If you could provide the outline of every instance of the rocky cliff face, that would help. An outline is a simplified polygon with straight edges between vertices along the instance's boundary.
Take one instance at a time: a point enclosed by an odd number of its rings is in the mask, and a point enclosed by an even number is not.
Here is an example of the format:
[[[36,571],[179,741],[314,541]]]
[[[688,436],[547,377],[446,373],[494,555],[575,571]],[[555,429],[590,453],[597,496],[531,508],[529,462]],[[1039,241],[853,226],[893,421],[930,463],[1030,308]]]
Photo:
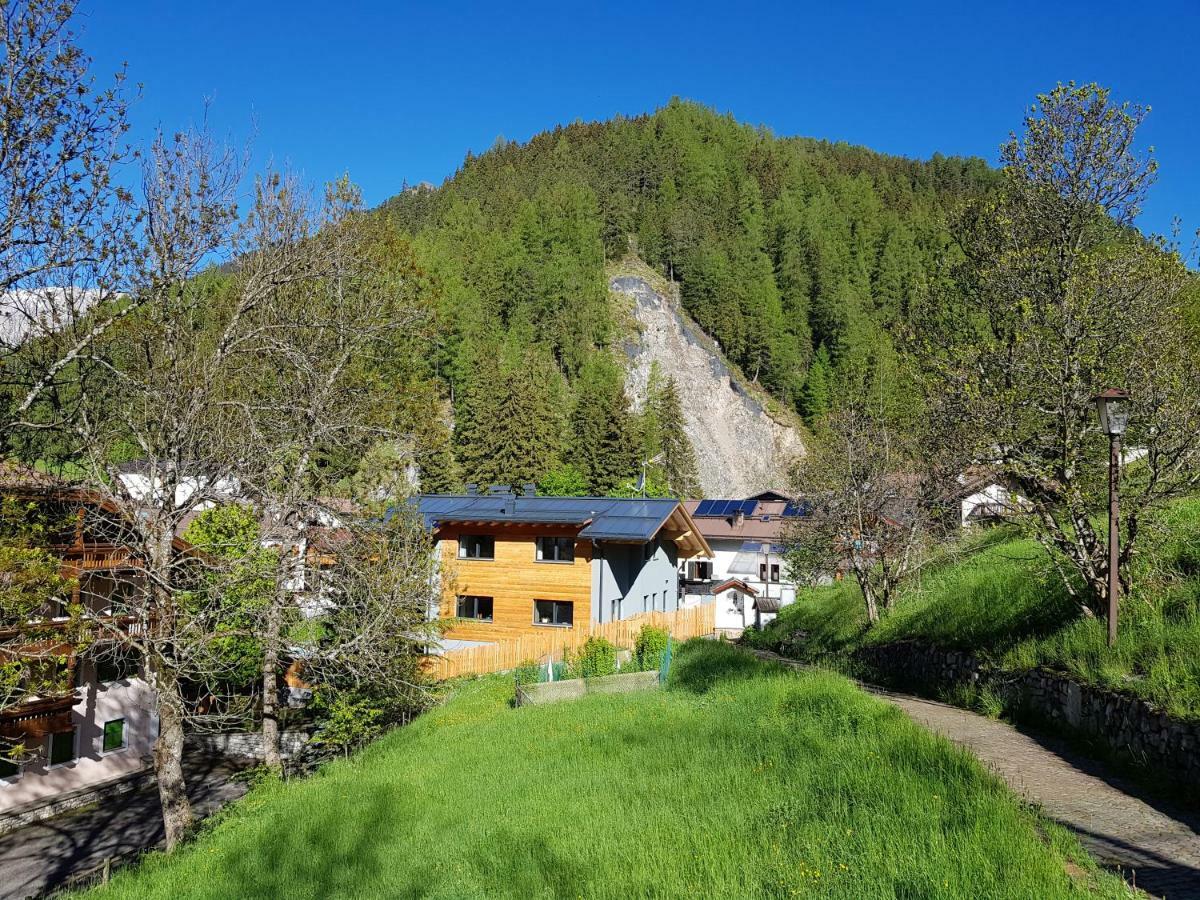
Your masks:
[[[674,376],[680,392],[688,435],[696,451],[701,484],[707,497],[743,497],[767,489],[785,489],[789,486],[788,469],[805,452],[801,437],[795,426],[777,420],[720,357],[713,342],[679,308],[674,299],[655,289],[646,277],[621,273],[610,278],[610,289],[632,301],[632,310],[639,332],[625,348],[630,362],[626,388],[638,409],[645,403],[651,364],[657,362],[664,374]]]

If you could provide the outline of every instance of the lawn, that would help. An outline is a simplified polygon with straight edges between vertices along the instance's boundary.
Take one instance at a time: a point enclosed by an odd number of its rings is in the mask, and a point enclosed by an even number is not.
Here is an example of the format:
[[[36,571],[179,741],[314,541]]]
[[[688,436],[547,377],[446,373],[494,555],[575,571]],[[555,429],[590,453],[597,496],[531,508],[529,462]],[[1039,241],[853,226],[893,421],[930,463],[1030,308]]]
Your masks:
[[[1118,646],[1107,648],[1105,620],[1081,618],[1040,546],[1010,529],[988,529],[943,552],[944,558],[903,590],[895,607],[876,627],[867,631],[864,606],[857,585],[851,581],[805,591],[763,632],[748,639],[761,646],[777,647],[800,631],[808,636],[786,649],[792,656],[840,665],[857,649],[868,644],[915,639],[946,648],[969,649],[996,664],[1015,670],[1043,666],[1072,674],[1081,681],[1136,694],[1181,717],[1200,718],[1200,499],[1175,503],[1144,527],[1133,573],[1133,592],[1122,600]]]
[[[621,695],[591,695],[572,703],[511,709],[511,682],[502,677],[461,682],[445,705],[307,781],[261,784],[194,842],[170,857],[154,857],[96,892],[100,897],[212,897],[750,897],[933,898],[1130,896],[1118,878],[1097,870],[1065,831],[1039,820],[967,754],[917,728],[897,711],[834,674],[792,675],[717,642],[693,641],[678,653],[669,690]]]

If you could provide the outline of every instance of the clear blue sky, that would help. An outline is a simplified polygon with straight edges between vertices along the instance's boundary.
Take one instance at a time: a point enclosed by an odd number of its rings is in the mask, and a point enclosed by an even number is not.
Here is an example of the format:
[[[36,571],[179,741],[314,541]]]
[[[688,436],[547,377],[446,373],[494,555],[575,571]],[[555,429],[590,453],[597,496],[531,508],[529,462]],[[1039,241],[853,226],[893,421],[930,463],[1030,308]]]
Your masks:
[[[387,0],[191,1],[178,0],[83,0],[83,42],[104,72],[127,62],[131,79],[144,87],[132,115],[139,138],[160,124],[169,131],[197,121],[209,99],[209,121],[222,136],[252,140],[256,162],[286,163],[316,183],[348,171],[373,204],[397,192],[404,180],[440,182],[455,169],[467,150],[485,151],[499,135],[519,141],[558,123],[651,111],[674,95],[694,99],[780,133],[843,140],[895,154],[924,158],[937,151],[996,159],[997,148],[1037,93],[1061,80],[1098,81],[1154,109],[1142,132],[1143,146],[1154,145],[1162,172],[1140,223],[1144,230],[1164,232],[1177,214],[1190,234],[1200,227],[1200,0],[1149,2],[938,4],[881,2],[680,3],[508,4],[432,3],[411,5]]]

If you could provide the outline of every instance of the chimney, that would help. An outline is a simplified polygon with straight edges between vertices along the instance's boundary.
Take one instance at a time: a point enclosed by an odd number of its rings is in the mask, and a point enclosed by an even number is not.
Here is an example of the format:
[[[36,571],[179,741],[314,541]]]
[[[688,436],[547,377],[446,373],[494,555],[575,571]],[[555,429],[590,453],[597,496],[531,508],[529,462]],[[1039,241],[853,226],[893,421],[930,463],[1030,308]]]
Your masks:
[[[537,487],[535,483],[524,483],[522,486],[522,492],[525,497],[533,497],[537,495]]]
[[[733,515],[733,523],[735,526],[739,526],[743,524],[745,519],[745,513],[740,509],[736,509]]]
[[[503,507],[505,515],[511,516],[515,514],[515,495],[511,493],[504,496],[504,503]]]

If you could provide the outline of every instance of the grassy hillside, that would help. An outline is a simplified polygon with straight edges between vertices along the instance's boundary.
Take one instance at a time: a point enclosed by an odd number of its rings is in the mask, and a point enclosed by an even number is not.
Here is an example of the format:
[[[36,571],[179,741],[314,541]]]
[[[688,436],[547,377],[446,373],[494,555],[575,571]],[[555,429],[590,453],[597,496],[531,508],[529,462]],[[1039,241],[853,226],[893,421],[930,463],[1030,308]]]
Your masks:
[[[522,709],[508,707],[511,685],[504,677],[462,683],[447,705],[307,781],[259,786],[198,841],[170,858],[155,858],[96,893],[105,897],[696,897],[1014,897],[1129,896],[1121,882],[1093,867],[1066,833],[1037,819],[965,753],[919,729],[895,710],[832,674],[796,676],[766,665],[726,645],[694,641],[678,655],[671,690],[619,696],[590,696],[573,703]]]
[[[907,587],[893,611],[869,632],[859,589],[852,581],[807,591],[762,633],[749,640],[811,661],[841,662],[863,645],[916,639],[947,648],[969,649],[1002,666],[1017,669],[1043,666],[1072,674],[1083,681],[1139,695],[1178,716],[1200,717],[1200,499],[1175,503],[1145,528],[1133,569],[1133,592],[1122,601],[1118,645],[1108,649],[1104,620],[1081,618],[1038,544],[1003,528],[975,535],[962,546],[947,551],[946,559]]]

